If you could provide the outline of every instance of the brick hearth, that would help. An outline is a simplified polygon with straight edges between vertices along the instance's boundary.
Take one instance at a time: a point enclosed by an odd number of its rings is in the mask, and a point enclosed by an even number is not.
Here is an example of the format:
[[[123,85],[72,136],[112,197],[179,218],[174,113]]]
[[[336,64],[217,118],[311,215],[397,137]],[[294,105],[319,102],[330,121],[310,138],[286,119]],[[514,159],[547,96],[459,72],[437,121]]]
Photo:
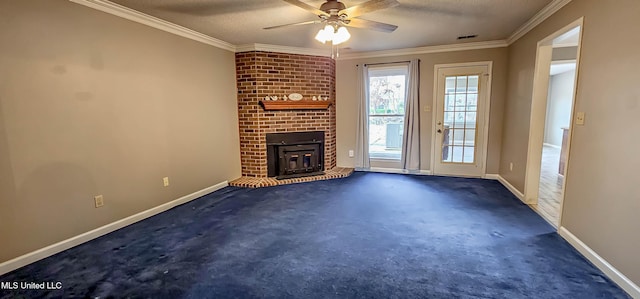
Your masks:
[[[265,111],[258,103],[267,96],[276,96],[280,97],[294,93],[302,94],[304,100],[309,100],[314,96],[329,97],[329,100],[335,100],[335,61],[327,57],[254,51],[249,52],[236,53],[236,71],[238,96],[239,128],[242,172],[243,180],[247,182],[247,178],[267,178],[266,133],[273,133],[312,131],[325,131],[324,168],[328,172],[336,167],[336,130],[335,103],[327,109],[321,110],[279,110]],[[246,184],[238,184],[249,188]],[[250,180],[257,182],[263,180]]]
[[[353,173],[354,169],[350,168],[334,167],[333,169],[326,171],[324,175],[311,176],[278,180],[272,177],[262,178],[244,176],[229,183],[231,186],[253,188],[266,187],[289,184],[298,183],[341,178],[348,177]]]

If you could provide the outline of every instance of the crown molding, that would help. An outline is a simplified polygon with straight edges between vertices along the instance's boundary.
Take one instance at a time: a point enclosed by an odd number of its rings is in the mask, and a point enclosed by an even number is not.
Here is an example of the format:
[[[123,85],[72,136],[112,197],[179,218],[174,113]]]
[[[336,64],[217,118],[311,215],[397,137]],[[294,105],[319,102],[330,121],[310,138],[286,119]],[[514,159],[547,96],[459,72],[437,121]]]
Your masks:
[[[69,1],[142,24],[170,33],[226,50],[235,52],[259,51],[331,57],[331,49],[304,48],[264,44],[257,44],[235,45],[187,28],[106,0],[69,0]],[[512,34],[508,39],[491,41],[444,45],[377,51],[346,53],[339,56],[338,60],[394,56],[473,50],[506,47],[512,44],[570,2],[572,0],[553,0]]]
[[[572,1],[570,0],[553,0],[524,24],[519,28],[511,34],[511,35],[507,40],[508,45],[511,45],[526,34],[566,5]]]
[[[505,40],[497,40],[493,41],[478,42],[455,44],[410,48],[390,50],[378,51],[363,52],[343,54],[339,56],[338,60],[345,60],[365,58],[369,58],[393,56],[398,56],[422,54],[448,52],[472,50],[496,48],[507,47],[508,45]]]
[[[198,32],[155,17],[106,0],[69,0],[69,1],[95,9],[107,13],[120,17],[161,30],[170,33],[223,49],[230,51],[235,51],[235,46],[229,43],[209,36]]]
[[[276,45],[266,44],[260,44],[256,43],[254,44],[250,44],[240,45],[235,47],[235,52],[242,52],[257,51],[272,52],[305,55],[320,56],[331,57],[331,48],[323,49],[293,47]]]

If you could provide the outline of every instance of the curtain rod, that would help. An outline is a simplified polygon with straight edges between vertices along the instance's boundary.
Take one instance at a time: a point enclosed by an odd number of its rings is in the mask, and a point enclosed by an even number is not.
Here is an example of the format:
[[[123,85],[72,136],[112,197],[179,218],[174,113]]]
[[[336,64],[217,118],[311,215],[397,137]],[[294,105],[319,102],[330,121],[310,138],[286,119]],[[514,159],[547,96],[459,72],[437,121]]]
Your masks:
[[[377,65],[393,64],[404,63],[408,63],[412,61],[398,61],[396,62],[392,62],[376,63],[372,63],[364,64],[364,66]],[[420,62],[419,58],[418,61]],[[358,66],[360,65],[355,65]]]

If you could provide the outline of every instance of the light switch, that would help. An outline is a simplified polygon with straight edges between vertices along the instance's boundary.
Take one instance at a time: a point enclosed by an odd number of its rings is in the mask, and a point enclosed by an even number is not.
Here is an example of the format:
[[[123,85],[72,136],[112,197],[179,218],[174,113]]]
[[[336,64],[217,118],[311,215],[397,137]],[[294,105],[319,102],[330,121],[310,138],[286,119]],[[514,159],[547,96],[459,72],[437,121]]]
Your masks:
[[[576,115],[576,125],[584,125],[585,117],[585,113],[583,112],[577,112]]]

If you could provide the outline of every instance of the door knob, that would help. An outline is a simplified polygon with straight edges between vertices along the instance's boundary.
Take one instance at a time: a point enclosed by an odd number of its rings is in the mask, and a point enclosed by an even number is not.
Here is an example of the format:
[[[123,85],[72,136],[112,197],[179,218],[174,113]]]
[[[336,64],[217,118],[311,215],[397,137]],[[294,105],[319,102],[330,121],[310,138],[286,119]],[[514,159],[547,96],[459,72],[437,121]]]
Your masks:
[[[442,133],[442,131],[443,130],[439,129],[438,128],[437,133]]]

